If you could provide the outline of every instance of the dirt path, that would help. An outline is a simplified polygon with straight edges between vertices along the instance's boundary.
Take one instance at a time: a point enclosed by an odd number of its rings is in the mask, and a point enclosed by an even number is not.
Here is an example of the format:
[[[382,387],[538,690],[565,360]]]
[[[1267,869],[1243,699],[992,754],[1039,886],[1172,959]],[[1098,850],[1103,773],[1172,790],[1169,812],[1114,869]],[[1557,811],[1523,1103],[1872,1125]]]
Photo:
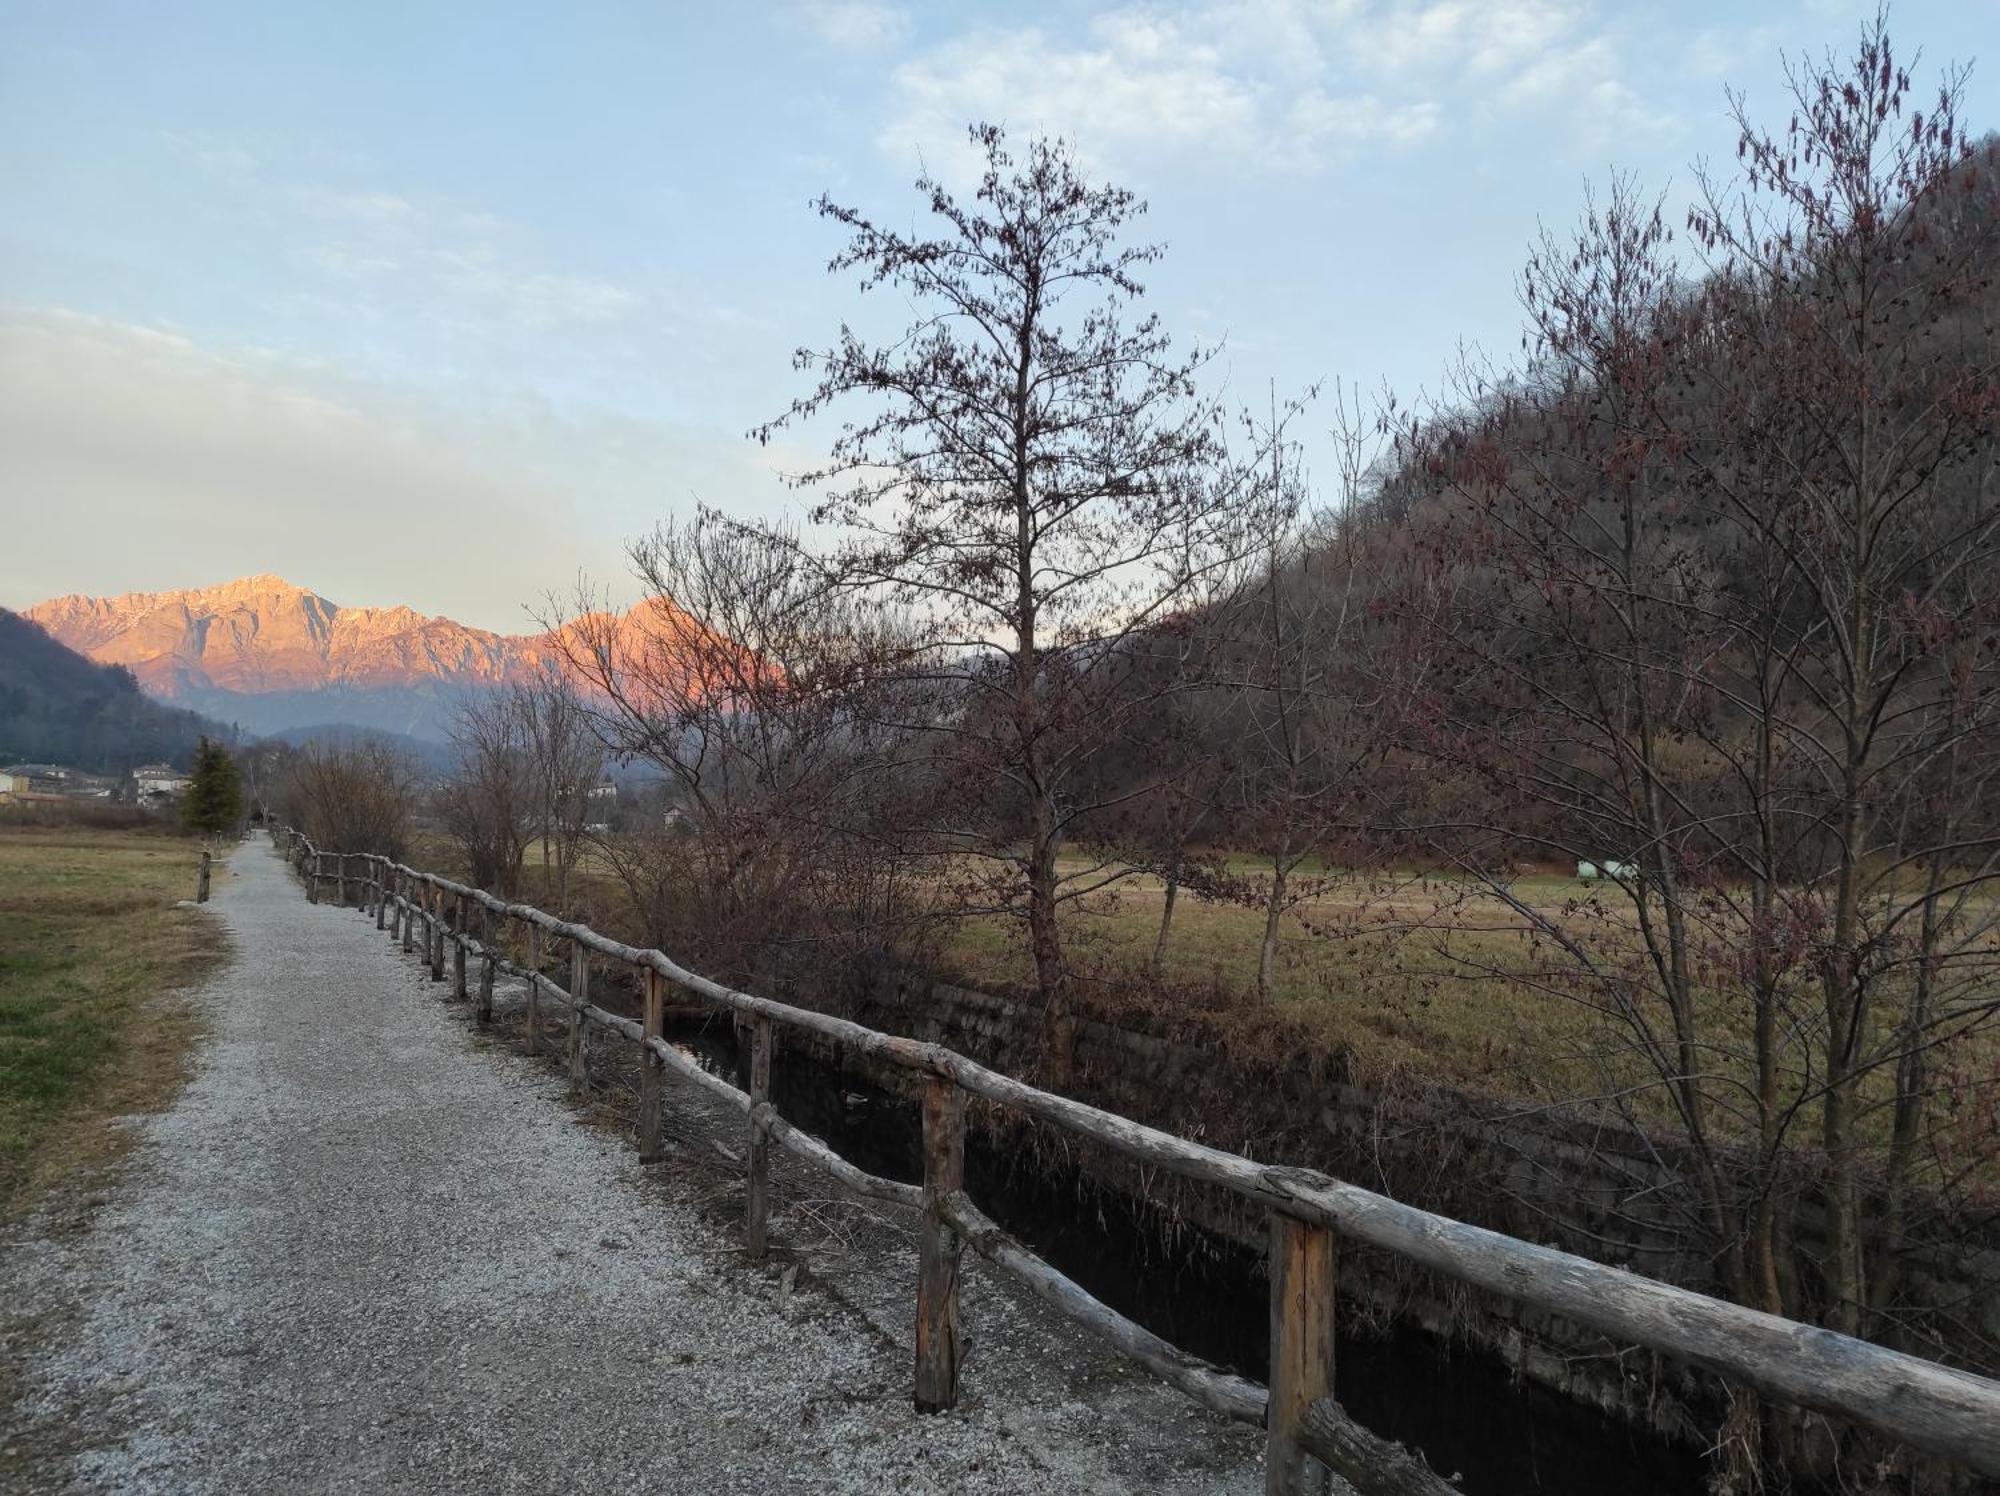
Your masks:
[[[974,1342],[960,1411],[922,1419],[911,1410],[908,1312],[914,1265],[896,1222],[871,1218],[802,1281],[742,1264],[704,1196],[714,1178],[693,1167],[640,1167],[625,1137],[578,1120],[549,1068],[478,1041],[358,913],[308,904],[261,840],[241,848],[215,906],[237,948],[232,965],[197,996],[211,1029],[191,1083],[171,1111],[143,1120],[129,1161],[92,1196],[53,1200],[0,1243],[0,1291],[11,1320],[4,1351],[19,1399],[0,1436],[0,1486],[25,1492],[506,1491],[1253,1491],[1261,1488],[1255,1431],[1222,1426],[972,1266],[964,1312]]]

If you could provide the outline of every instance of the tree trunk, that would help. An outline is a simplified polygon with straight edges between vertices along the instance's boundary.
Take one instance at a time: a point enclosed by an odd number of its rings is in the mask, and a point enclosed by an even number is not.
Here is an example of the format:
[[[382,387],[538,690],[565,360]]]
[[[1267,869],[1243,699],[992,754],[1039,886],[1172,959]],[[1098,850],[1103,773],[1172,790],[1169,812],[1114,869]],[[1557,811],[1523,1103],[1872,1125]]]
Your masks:
[[[1879,1215],[1880,1247],[1868,1278],[1871,1302],[1878,1311],[1890,1308],[1898,1288],[1909,1181],[1924,1123],[1929,1072],[1929,1027],[1935,994],[1937,950],[1941,932],[1938,910],[1938,889],[1943,874],[1942,857],[1934,857],[1922,906],[1919,963],[1896,1066],[1896,1084],[1891,1137],[1884,1169],[1884,1201]],[[1893,1334],[1894,1317],[1888,1320],[1891,1343],[1903,1337]]]
[[[1029,928],[1038,988],[1044,1007],[1044,1040],[1050,1085],[1061,1087],[1073,1077],[1075,1020],[1069,1008],[1068,984],[1057,917],[1057,887],[1056,856],[1059,841],[1051,826],[1053,814],[1044,797],[1038,797],[1033,816],[1029,876]]]
[[[1162,971],[1176,904],[1181,872],[1181,858],[1177,853],[1169,865],[1165,883],[1163,910],[1148,968],[1150,977],[1157,979]]]
[[[1043,755],[1038,581],[1036,571],[1036,517],[1029,462],[1030,429],[1037,417],[1030,392],[1041,287],[1031,283],[1017,332],[1015,380],[1009,411],[1013,448],[1012,499],[1016,524],[1013,712],[1018,769],[1029,799],[1028,918],[1031,948],[1044,1010],[1044,1040],[1049,1084],[1060,1087],[1068,1083],[1074,1064],[1074,1022],[1068,1008],[1067,978],[1057,918],[1057,854],[1062,833]]]
[[[1259,1002],[1268,1003],[1272,1000],[1274,966],[1280,928],[1289,879],[1290,865],[1288,838],[1273,861],[1273,872],[1266,902],[1264,926],[1260,948],[1256,992]]]

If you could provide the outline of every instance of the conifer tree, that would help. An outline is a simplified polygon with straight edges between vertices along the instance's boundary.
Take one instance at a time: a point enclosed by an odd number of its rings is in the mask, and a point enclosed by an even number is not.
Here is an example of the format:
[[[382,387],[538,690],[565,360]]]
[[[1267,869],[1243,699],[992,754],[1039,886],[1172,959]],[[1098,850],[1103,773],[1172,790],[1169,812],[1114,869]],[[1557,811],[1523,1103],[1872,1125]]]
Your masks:
[[[225,746],[203,735],[197,748],[190,786],[183,802],[183,818],[189,827],[211,837],[219,835],[238,823],[243,813],[243,799],[237,766]]]

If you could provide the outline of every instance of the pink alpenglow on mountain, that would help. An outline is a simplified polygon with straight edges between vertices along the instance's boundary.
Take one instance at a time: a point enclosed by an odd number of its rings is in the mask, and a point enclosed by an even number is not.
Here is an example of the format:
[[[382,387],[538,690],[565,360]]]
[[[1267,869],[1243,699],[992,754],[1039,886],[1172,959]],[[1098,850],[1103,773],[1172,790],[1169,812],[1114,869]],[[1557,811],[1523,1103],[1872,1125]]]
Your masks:
[[[259,575],[211,587],[100,598],[71,595],[37,604],[26,614],[61,642],[99,662],[125,664],[150,693],[172,699],[202,686],[249,693],[347,686],[413,685],[432,677],[463,683],[501,684],[529,673],[548,652],[544,636],[506,636],[417,613],[408,607],[346,608],[275,576]]]
[[[419,613],[407,607],[348,608],[272,575],[258,575],[210,587],[96,598],[73,594],[36,604],[25,613],[58,641],[96,661],[129,667],[146,692],[265,732],[318,723],[346,722],[433,737],[444,735],[462,695],[527,678],[560,657],[547,634],[504,635]],[[618,621],[620,635],[639,626],[640,608]]]

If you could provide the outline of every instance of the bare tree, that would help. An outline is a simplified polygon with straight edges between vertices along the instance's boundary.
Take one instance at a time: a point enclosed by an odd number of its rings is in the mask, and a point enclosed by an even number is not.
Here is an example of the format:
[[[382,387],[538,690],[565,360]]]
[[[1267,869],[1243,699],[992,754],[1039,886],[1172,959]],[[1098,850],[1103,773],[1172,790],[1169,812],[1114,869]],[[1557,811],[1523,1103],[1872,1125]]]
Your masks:
[[[1181,689],[1160,689],[1154,709],[1131,723],[1115,766],[1140,792],[1123,810],[1115,829],[1090,827],[1090,835],[1118,848],[1132,867],[1161,879],[1162,910],[1147,964],[1148,976],[1161,976],[1182,891],[1213,895],[1227,885],[1226,857],[1208,844],[1222,839],[1235,760],[1223,730],[1231,698],[1223,691],[1202,688],[1206,648],[1199,648],[1170,666],[1188,676]]]
[[[873,407],[836,437],[829,464],[796,480],[826,493],[813,516],[846,536],[827,566],[833,586],[907,607],[923,626],[928,649],[897,664],[935,703],[928,720],[906,724],[929,736],[940,788],[928,824],[952,848],[959,907],[1003,914],[1024,928],[1045,1010],[1050,1066],[1059,1078],[1070,1066],[1068,979],[1059,916],[1064,905],[1128,871],[1105,857],[1065,868],[1061,854],[1075,827],[1104,811],[1084,789],[1093,757],[1118,734],[1123,704],[1118,680],[1135,669],[1126,642],[1176,605],[1194,579],[1242,549],[1244,492],[1214,479],[1224,451],[1216,409],[1195,388],[1206,355],[1175,356],[1156,318],[1132,313],[1143,292],[1137,276],[1161,251],[1121,241],[1144,207],[1128,190],[1087,183],[1065,145],[1037,139],[1017,163],[996,126],[972,128],[986,171],[970,202],[928,177],[917,183],[937,226],[933,237],[903,232],[823,198],[819,211],[852,233],[832,269],[859,271],[863,290],[894,286],[918,304],[919,319],[902,338],[877,346],[847,327],[833,346],[796,355],[819,383],[758,438],[850,399]]]
[[[1261,1001],[1271,1000],[1281,927],[1287,914],[1321,894],[1326,879],[1304,876],[1312,860],[1333,853],[1338,833],[1358,819],[1358,802],[1393,739],[1381,715],[1382,694],[1360,666],[1363,593],[1358,584],[1357,535],[1336,516],[1311,513],[1297,447],[1287,439],[1286,426],[1302,407],[1279,413],[1274,402],[1265,438],[1271,491],[1279,496],[1250,578],[1217,620],[1229,642],[1232,666],[1218,682],[1234,696],[1236,836],[1262,854],[1269,872],[1237,893],[1262,908],[1263,922],[1254,990]],[[1336,436],[1343,495],[1358,494],[1380,445],[1385,422],[1364,420],[1359,406],[1339,398]]]
[[[517,893],[527,836],[533,823],[534,767],[526,699],[509,691],[468,700],[460,709],[453,733],[455,762],[435,792],[435,810],[444,829],[460,851],[473,883],[510,899]]]
[[[375,853],[401,859],[407,855],[420,792],[421,776],[418,766],[406,755],[377,740],[363,737],[347,742],[310,741],[284,760],[276,789],[267,789],[281,818],[303,831],[316,845],[331,850]]]
[[[1620,182],[1572,244],[1544,243],[1524,280],[1537,358],[1524,378],[1480,389],[1473,412],[1432,428],[1409,468],[1435,479],[1447,503],[1420,516],[1429,564],[1410,575],[1406,603],[1444,668],[1411,745],[1489,786],[1488,810],[1432,827],[1437,849],[1473,873],[1530,938],[1526,960],[1498,966],[1470,940],[1451,945],[1461,962],[1581,1003],[1623,1040],[1601,1056],[1603,1100],[1644,1137],[1674,1136],[1672,1159],[1691,1183],[1684,1222],[1726,1290],[1757,1306],[1860,1333],[1917,1338],[1946,1322],[1894,1298],[1914,1187],[1941,1207],[1993,1145],[1949,1136],[1935,1109],[1982,1085],[1965,1043],[2000,1012],[2000,657],[1995,654],[2000,512],[1993,457],[1996,367],[1990,268],[1998,251],[1994,159],[1975,160],[1956,123],[1956,77],[1947,77],[1935,109],[1906,113],[1907,83],[1878,20],[1849,64],[1794,71],[1797,112],[1785,137],[1762,134],[1738,107],[1743,162],[1734,187],[1713,181],[1692,225],[1713,263],[1705,285],[1686,290],[1658,212]],[[1549,856],[1607,867],[1609,904],[1555,910],[1515,894],[1503,849],[1527,841]],[[1740,1398],[1728,1439],[1739,1473],[1765,1461],[1753,1399]],[[1825,1204],[1824,1243],[1811,1242],[1800,1202]]]
[[[2000,820],[1992,795],[2000,765],[2000,662],[1994,655],[2000,519],[1994,447],[2000,364],[1993,333],[1992,267],[2000,253],[2000,146],[1989,140],[1978,161],[1957,117],[1963,70],[1948,72],[1931,107],[1909,107],[1911,87],[1879,15],[1850,63],[1792,69],[1796,113],[1782,136],[1763,132],[1734,99],[1743,166],[1734,194],[1713,183],[1690,225],[1715,260],[1724,314],[1753,297],[1761,313],[1730,325],[1775,390],[1752,390],[1723,370],[1709,384],[1726,428],[1776,436],[1777,482],[1739,482],[1765,475],[1731,442],[1700,466],[1704,490],[1746,542],[1784,557],[1780,614],[1753,710],[1764,750],[1788,772],[1766,772],[1757,853],[1742,863],[1773,913],[1808,933],[1806,968],[1818,993],[1820,1138],[1830,1172],[1829,1322],[1851,1334],[1874,1327],[1862,1197],[1870,1111],[1892,1112],[1891,1191],[1900,1200],[1931,1089],[1924,1075],[1937,1038],[1993,1017]]]
[[[604,751],[590,713],[566,672],[551,663],[533,678],[510,687],[510,711],[519,724],[526,765],[530,828],[540,852],[543,889],[552,897],[557,911],[567,915],[570,908],[571,882],[585,838],[590,794],[604,772]]]
[[[669,523],[630,550],[645,599],[623,618],[580,596],[555,634],[572,670],[590,688],[586,703],[603,743],[660,767],[668,777],[676,823],[606,847],[637,902],[660,922],[651,934],[740,976],[788,942],[887,938],[915,909],[900,865],[899,740],[868,711],[873,660],[900,651],[894,618],[827,589],[790,536],[758,532],[704,509],[691,521]],[[660,883],[661,870],[674,871],[677,888]]]

